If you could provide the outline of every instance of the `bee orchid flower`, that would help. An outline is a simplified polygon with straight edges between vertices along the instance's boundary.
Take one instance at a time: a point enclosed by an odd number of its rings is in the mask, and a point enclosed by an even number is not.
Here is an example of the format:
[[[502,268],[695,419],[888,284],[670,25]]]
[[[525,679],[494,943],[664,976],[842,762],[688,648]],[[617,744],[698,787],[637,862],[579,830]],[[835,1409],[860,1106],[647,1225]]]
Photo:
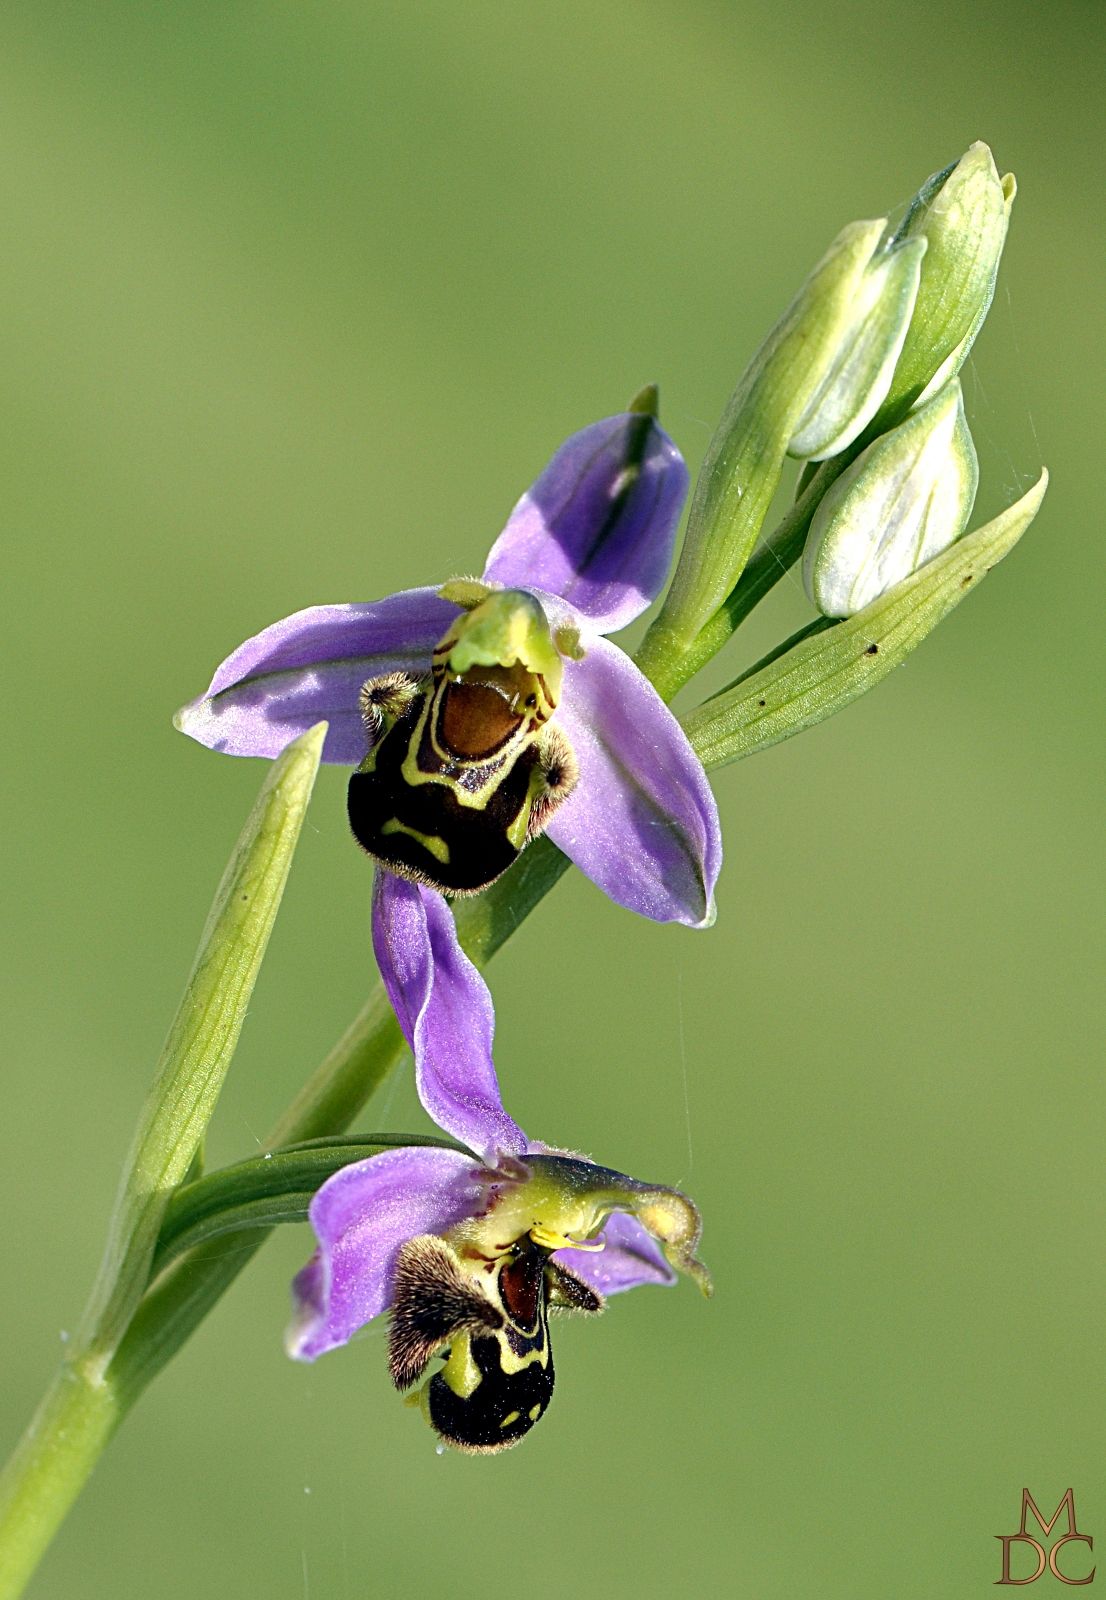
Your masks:
[[[206,694],[179,711],[176,726],[205,745],[228,754],[274,757],[300,732],[325,718],[329,727],[322,759],[355,765],[348,792],[353,834],[378,864],[373,921],[374,946],[417,1057],[457,1050],[457,1040],[490,1034],[491,1001],[482,983],[453,984],[459,952],[441,895],[473,893],[488,885],[543,831],[614,901],[655,920],[709,926],[722,850],[717,810],[704,770],[675,717],[633,661],[605,636],[643,612],[664,585],[689,476],[680,453],[655,420],[655,393],[647,390],[635,408],[595,423],[568,439],[517,505],[489,554],[482,577],[401,592],[368,604],[317,605],[284,619],[244,643],[218,668]]]
[[[206,746],[230,754],[272,758],[305,729],[327,719],[323,761],[355,765],[350,808],[355,832],[378,861],[401,876],[448,893],[473,892],[494,879],[537,832],[543,831],[614,900],[658,921],[708,923],[721,852],[716,806],[701,766],[673,715],[628,656],[604,637],[642,613],[664,586],[688,479],[682,456],[649,411],[629,411],[601,420],[569,438],[519,503],[490,551],[482,579],[408,590],[365,604],[318,605],[293,614],[246,641],[219,666],[206,693],[177,713],[176,726]]]
[[[691,1275],[709,1295],[711,1279],[695,1255],[701,1229],[693,1202],[675,1189],[647,1184],[586,1159],[530,1142],[503,1108],[493,1071],[475,1087],[462,1046],[446,1061],[423,1071],[418,1084],[424,1103],[442,1129],[485,1157],[454,1149],[423,1146],[398,1147],[340,1169],[317,1190],[308,1212],[319,1246],[292,1286],[295,1312],[286,1343],[290,1355],[305,1362],[346,1343],[365,1323],[390,1310],[388,1357],[393,1383],[416,1401],[444,1444],[470,1453],[489,1453],[515,1445],[547,1410],[555,1379],[548,1326],[550,1312],[599,1313],[608,1295],[649,1283],[672,1284],[678,1269]],[[426,1376],[436,1356],[444,1363]]]

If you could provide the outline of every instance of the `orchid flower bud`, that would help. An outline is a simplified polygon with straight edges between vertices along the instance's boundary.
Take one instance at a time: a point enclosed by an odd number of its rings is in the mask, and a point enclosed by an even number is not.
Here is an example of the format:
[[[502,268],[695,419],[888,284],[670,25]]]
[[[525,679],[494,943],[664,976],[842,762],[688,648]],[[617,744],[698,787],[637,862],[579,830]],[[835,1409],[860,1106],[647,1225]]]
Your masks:
[[[843,448],[862,431],[884,400],[909,322],[925,247],[922,240],[885,241],[886,217],[851,224],[839,234],[745,370],[709,447],[694,495],[685,542],[668,597],[653,630],[653,645],[665,635],[691,640],[718,609],[744,569],[777,488],[786,454],[826,454]]]
[[[1000,178],[988,145],[977,141],[956,164],[933,175],[917,193],[896,236],[896,241],[925,240],[927,244],[914,309],[884,412],[890,417],[890,409],[925,401],[959,371],[990,308],[1017,183],[1011,173]]]
[[[875,252],[865,267],[846,310],[835,353],[820,385],[811,397],[787,448],[792,457],[817,461],[840,453],[864,430],[886,398],[911,321],[927,244],[922,236],[899,240]]]
[[[977,457],[964,415],[959,382],[955,379],[905,421],[870,445],[827,491],[813,518],[804,554],[803,577],[808,596],[823,614],[833,617],[852,616],[955,542],[963,533],[974,502],[978,479]]]

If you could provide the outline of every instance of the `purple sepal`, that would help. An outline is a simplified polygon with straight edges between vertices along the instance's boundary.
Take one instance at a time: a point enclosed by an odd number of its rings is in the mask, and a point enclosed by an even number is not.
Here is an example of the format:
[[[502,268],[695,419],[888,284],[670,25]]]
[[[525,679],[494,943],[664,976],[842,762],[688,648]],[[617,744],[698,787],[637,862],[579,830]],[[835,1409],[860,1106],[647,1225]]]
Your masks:
[[[315,1194],[308,1215],[320,1246],[293,1282],[294,1317],[286,1339],[289,1355],[308,1362],[347,1341],[359,1328],[389,1307],[396,1254],[406,1241],[421,1234],[440,1233],[483,1210],[496,1176],[481,1169],[470,1157],[448,1149],[402,1146],[339,1169]]]
[[[452,913],[441,894],[378,868],[374,886],[372,927],[374,947],[380,971],[398,1020],[415,1058],[417,1090],[424,1107],[440,1127],[472,1148],[493,1167],[501,1155],[519,1156],[528,1148],[525,1134],[504,1111],[492,1057],[494,1011],[487,985],[459,945]]]
[[[602,633],[622,628],[648,606],[662,588],[670,566],[675,535],[688,484],[688,474],[680,452],[654,419],[633,412],[608,417],[578,432],[562,445],[536,482],[519,501],[489,555],[484,576],[507,587],[544,590],[568,600]]]
[[[677,720],[632,660],[615,645],[595,635],[584,635],[585,658],[567,662],[558,720],[571,742],[579,762],[579,782],[548,825],[549,836],[612,900],[656,921],[676,921],[700,928],[714,920],[713,894],[723,854],[717,806],[702,766]]]
[[[205,695],[182,708],[174,719],[178,728],[209,748],[236,755],[275,757],[295,737],[324,718],[329,724],[322,760],[357,765],[368,748],[359,711],[359,688],[369,678],[394,671],[427,672],[432,650],[457,613],[457,607],[441,599],[434,588],[424,587],[400,592],[370,603],[314,606],[288,616],[243,643],[219,666]]]
[[[606,1247],[600,1252],[567,1249],[556,1252],[555,1258],[600,1293],[607,1296],[647,1284],[673,1285],[678,1277],[656,1242],[637,1219],[626,1213],[615,1212],[609,1218],[602,1232]]]

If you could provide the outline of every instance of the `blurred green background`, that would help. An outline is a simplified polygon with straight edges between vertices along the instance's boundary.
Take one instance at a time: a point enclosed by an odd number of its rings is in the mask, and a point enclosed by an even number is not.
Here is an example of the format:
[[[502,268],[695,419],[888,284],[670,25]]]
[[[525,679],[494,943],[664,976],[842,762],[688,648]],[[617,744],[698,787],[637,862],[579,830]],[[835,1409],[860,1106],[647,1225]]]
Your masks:
[[[251,1595],[306,1600],[511,1586],[531,1596],[959,1597],[989,1594],[1026,1484],[1048,1513],[1071,1484],[1083,1530],[1106,1541],[1103,1372],[1102,767],[1103,16],[1093,0],[780,4],[773,0],[570,0],[553,6],[356,1],[16,4],[0,16],[2,498],[7,531],[4,1019],[3,1442],[17,1434],[62,1350],[94,1272],[122,1154],[225,858],[263,774],[175,735],[169,716],[241,637],[302,604],[360,598],[477,567],[509,508],[563,437],[658,379],[665,421],[695,467],[738,371],[814,259],[845,221],[902,207],[924,177],[982,136],[1021,183],[1000,290],[964,380],[990,514],[1050,465],[1054,486],[1026,543],[891,681],[835,721],[716,778],[728,852],[712,934],[638,923],[573,874],[497,959],[498,1057],[511,1109],[530,1131],[650,1179],[686,1184],[702,1205],[717,1297],[648,1291],[616,1301],[599,1324],[558,1327],[558,1399],[523,1448],[487,1462],[436,1456],[430,1432],[388,1390],[380,1329],[308,1370],[282,1356],[288,1277],[310,1249],[307,1229],[286,1229],[128,1420],[31,1588],[43,1600]],[[371,980],[367,866],[345,836],[342,772],[323,774],[210,1147],[216,1162],[245,1154],[356,1010]],[[809,615],[797,578],[782,583],[725,660],[727,676]],[[424,1127],[406,1073],[361,1126]]]

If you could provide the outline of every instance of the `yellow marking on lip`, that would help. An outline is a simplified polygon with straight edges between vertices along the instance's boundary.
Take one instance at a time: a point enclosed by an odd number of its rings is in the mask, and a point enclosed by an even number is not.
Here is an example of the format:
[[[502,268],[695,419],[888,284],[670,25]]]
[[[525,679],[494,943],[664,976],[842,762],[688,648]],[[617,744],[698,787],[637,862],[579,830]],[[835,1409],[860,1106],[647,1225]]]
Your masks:
[[[450,852],[448,844],[441,838],[422,833],[408,826],[396,818],[391,818],[383,824],[380,831],[383,836],[402,834],[412,838],[426,849],[428,853],[445,866],[450,863]]]
[[[440,1375],[454,1393],[461,1399],[469,1399],[482,1382],[482,1375],[471,1354],[471,1338],[467,1333],[457,1337]]]
[[[519,1420],[521,1414],[518,1410],[514,1410],[502,1419],[499,1427],[506,1428]]]
[[[401,775],[405,784],[411,787],[427,784],[445,785],[449,788],[458,804],[476,810],[484,810],[490,798],[501,781],[503,775],[498,763],[485,787],[473,792],[439,772],[422,772],[417,763],[417,753],[434,703],[433,696],[427,696],[415,727],[411,734],[401,767]]]
[[[541,1414],[542,1409],[540,1404],[536,1404],[528,1413],[529,1419],[532,1423],[537,1421]]]

